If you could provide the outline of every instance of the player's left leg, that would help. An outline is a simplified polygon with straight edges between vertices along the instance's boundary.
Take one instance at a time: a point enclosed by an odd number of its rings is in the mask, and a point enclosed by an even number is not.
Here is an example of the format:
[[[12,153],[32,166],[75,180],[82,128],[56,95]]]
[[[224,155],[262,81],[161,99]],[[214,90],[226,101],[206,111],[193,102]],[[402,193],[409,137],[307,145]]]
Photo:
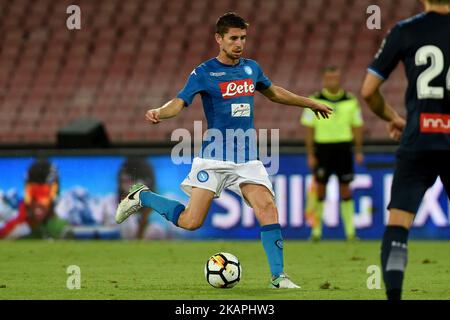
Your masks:
[[[426,190],[433,185],[437,177],[437,173],[438,167],[435,162],[436,157],[426,152],[420,153],[409,152],[401,150],[397,151],[397,158],[395,171],[391,189],[391,200],[388,207],[390,213],[389,220],[384,233],[381,248],[381,263],[387,298],[390,300],[400,300],[402,295],[403,280],[407,262],[409,230]]]
[[[341,199],[340,208],[341,217],[343,221],[345,233],[347,240],[354,240],[356,237],[356,233],[354,223],[354,211],[355,213],[354,203],[350,186],[350,182],[342,182],[339,187],[340,189],[340,195]]]
[[[351,189],[350,184],[354,177],[354,166],[352,149],[350,144],[344,143],[346,144],[339,144],[338,148],[336,149],[337,153],[335,161],[335,168],[337,176],[338,176],[340,193],[340,212],[344,227],[345,234],[347,240],[353,240],[356,238],[356,234],[354,224],[354,216],[355,208]]]
[[[445,190],[450,201],[450,166],[448,165],[450,162],[450,153],[448,150],[447,152],[443,152],[443,154],[438,156],[440,160],[440,164],[439,175],[442,182]]]
[[[311,240],[316,241],[320,240],[322,236],[322,225],[325,206],[326,194],[326,190],[327,184],[331,175],[334,171],[335,165],[332,158],[336,156],[331,151],[330,145],[317,145],[316,148],[315,153],[317,160],[317,164],[314,170],[314,178],[317,184],[317,196],[318,200],[316,209],[317,217],[319,223],[311,229]]]
[[[281,232],[281,228],[278,222],[278,212],[273,198],[273,194],[269,191],[267,187],[263,185],[248,183],[242,183],[239,187],[244,198],[253,209],[256,217],[261,226],[261,240],[268,259],[269,264],[272,276],[272,281],[271,286],[274,288],[299,288],[287,276],[284,272],[283,239]]]
[[[381,259],[384,283],[388,300],[400,300],[402,292],[404,274],[407,262],[407,255],[408,249],[407,244],[410,228],[413,222],[414,217],[414,213],[399,209],[389,209],[389,219],[383,235],[381,250]]]

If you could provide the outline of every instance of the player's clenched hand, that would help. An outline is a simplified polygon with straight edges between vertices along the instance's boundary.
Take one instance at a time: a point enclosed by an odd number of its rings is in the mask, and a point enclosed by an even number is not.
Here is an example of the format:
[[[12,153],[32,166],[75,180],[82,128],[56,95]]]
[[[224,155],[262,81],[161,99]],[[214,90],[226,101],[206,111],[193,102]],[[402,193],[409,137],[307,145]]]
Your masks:
[[[401,137],[404,128],[406,124],[406,123],[405,119],[399,116],[398,116],[388,123],[387,127],[389,134],[390,138],[391,138],[398,141]]]
[[[328,117],[332,114],[333,110],[332,108],[326,105],[311,100],[311,103],[309,104],[309,108],[313,111],[318,119],[321,117],[325,119],[330,118]]]
[[[160,111],[157,109],[151,109],[146,112],[146,120],[154,124],[161,122],[160,117],[159,119]]]

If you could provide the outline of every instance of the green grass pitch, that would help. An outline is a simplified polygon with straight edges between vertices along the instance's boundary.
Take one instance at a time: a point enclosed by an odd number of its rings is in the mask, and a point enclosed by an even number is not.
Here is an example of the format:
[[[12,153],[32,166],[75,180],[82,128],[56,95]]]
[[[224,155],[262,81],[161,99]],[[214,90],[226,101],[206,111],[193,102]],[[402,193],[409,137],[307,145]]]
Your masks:
[[[202,299],[270,299],[384,299],[383,283],[380,290],[367,288],[367,266],[379,264],[379,241],[363,241],[352,243],[333,241],[314,243],[302,241],[285,241],[285,270],[302,288],[298,290],[278,290],[268,289],[269,270],[261,243],[257,241],[189,241],[118,242],[90,241],[0,241],[0,299]],[[408,262],[404,292],[404,299],[450,299],[450,242],[420,241],[410,241]],[[233,253],[240,259],[243,270],[241,282],[233,289],[215,289],[205,282],[203,272],[204,264],[210,255],[220,251]],[[69,265],[78,265],[81,269],[81,290],[70,290],[65,286],[69,276],[66,272]]]

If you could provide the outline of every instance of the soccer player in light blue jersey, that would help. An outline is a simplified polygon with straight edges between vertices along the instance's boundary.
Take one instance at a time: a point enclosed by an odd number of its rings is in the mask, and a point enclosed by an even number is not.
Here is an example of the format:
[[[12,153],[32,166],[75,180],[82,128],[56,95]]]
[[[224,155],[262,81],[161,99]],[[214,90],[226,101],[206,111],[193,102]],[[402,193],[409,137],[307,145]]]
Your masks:
[[[217,20],[215,37],[220,49],[218,56],[201,64],[192,71],[185,86],[176,97],[159,108],[149,110],[146,114],[146,118],[152,125],[174,117],[191,104],[195,95],[200,94],[208,124],[208,132],[214,132],[215,139],[205,139],[200,156],[194,158],[191,171],[186,179],[182,182],[181,187],[190,197],[187,207],[177,201],[163,197],[152,192],[146,185],[138,184],[132,187],[127,197],[121,201],[117,209],[116,220],[118,224],[143,207],[151,208],[179,227],[188,230],[195,230],[202,226],[213,199],[220,196],[221,192],[226,188],[236,192],[252,207],[261,226],[261,238],[268,260],[272,276],[270,288],[300,288],[284,274],[283,240],[277,210],[274,200],[274,192],[265,167],[258,159],[255,134],[241,138],[254,128],[253,114],[254,110],[254,95],[257,90],[273,102],[311,109],[319,117],[327,118],[332,110],[325,105],[295,94],[272,84],[256,61],[241,57],[245,46],[248,23],[242,18],[234,13],[227,13]],[[222,137],[221,141],[217,141],[217,136]]]

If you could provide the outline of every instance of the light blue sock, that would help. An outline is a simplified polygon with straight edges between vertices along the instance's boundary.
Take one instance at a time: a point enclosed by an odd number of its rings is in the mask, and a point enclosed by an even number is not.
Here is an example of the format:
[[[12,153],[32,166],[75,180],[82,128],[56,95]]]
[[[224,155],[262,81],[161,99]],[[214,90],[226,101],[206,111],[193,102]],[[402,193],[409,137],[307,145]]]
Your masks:
[[[261,227],[261,240],[267,256],[271,272],[273,277],[277,277],[284,272],[283,252],[283,240],[281,232],[281,228],[280,224],[269,224]]]
[[[178,226],[177,224],[180,214],[184,211],[185,207],[184,205],[177,201],[166,198],[150,191],[144,191],[140,193],[140,198],[141,204],[145,207],[151,208],[153,209],[166,219],[171,222]]]

